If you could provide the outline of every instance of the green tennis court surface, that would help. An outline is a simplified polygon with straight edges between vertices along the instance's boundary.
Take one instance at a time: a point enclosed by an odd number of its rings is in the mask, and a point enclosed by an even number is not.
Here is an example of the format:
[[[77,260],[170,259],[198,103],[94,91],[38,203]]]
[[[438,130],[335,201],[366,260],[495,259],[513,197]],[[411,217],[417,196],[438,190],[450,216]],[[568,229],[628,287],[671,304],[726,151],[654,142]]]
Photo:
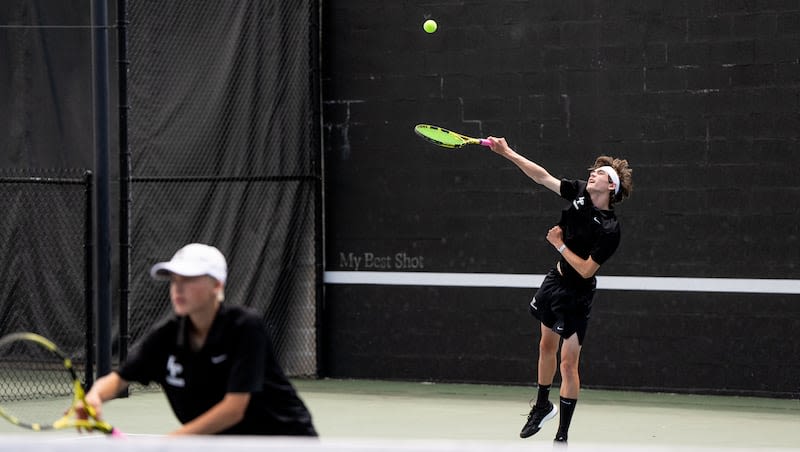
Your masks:
[[[353,380],[295,380],[296,387],[309,407],[321,437],[317,443],[255,440],[262,449],[289,450],[324,449],[337,450],[551,450],[558,419],[551,421],[534,437],[524,440],[517,437],[528,410],[528,402],[535,390],[531,387],[417,383]],[[789,400],[720,396],[703,396],[583,390],[570,432],[570,450],[731,450],[800,449],[800,400]],[[126,399],[115,400],[105,405],[105,418],[131,436],[125,445],[114,443],[114,450],[170,450],[193,442],[168,440],[154,436],[170,432],[177,424],[162,393],[156,392],[139,392]],[[22,434],[29,450],[44,450],[33,445],[58,444],[59,448],[95,445],[107,447],[110,440],[99,435],[79,436],[72,432],[32,434],[3,422],[0,431],[4,436],[0,442],[10,447]],[[194,444],[191,451],[206,450],[202,444]],[[252,440],[234,446],[247,449]]]

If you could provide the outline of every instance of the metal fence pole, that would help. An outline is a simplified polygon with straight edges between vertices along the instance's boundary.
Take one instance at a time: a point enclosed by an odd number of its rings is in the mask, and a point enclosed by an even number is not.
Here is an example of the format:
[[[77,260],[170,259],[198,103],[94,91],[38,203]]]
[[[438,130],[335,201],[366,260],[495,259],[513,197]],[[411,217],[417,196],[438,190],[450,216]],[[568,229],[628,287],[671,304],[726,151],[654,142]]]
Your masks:
[[[108,15],[107,0],[93,0],[92,5],[93,40],[94,107],[95,165],[96,181],[95,185],[96,219],[96,243],[97,325],[97,375],[101,376],[111,372],[111,283],[110,228],[109,137],[109,109],[108,28]]]

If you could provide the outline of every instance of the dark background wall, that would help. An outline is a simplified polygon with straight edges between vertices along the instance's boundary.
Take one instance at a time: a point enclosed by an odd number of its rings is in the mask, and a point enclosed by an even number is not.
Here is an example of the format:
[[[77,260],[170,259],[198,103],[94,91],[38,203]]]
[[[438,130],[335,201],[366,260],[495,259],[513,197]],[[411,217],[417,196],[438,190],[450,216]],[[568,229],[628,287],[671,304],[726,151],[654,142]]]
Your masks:
[[[92,109],[92,55],[90,22],[91,2],[84,0],[10,0],[3,3],[0,12],[0,60],[2,67],[0,78],[0,167],[4,169],[18,169],[93,168]]]
[[[557,257],[543,238],[563,205],[559,198],[535,185],[510,163],[480,147],[447,152],[422,142],[411,132],[415,123],[432,123],[475,136],[506,136],[513,147],[559,177],[582,178],[597,154],[606,153],[629,159],[634,169],[634,196],[617,208],[624,228],[621,247],[599,274],[621,276],[800,279],[800,224],[797,144],[800,131],[800,5],[797,1],[503,1],[328,2],[323,4],[323,86],[327,213],[326,269],[330,271],[396,271],[543,274]],[[581,364],[584,386],[791,396],[800,395],[800,345],[791,337],[800,325],[800,295],[687,292],[678,287],[669,292],[600,290]],[[539,328],[527,313],[527,304],[535,289],[329,284],[326,288],[323,360],[330,376],[519,383],[534,383]],[[423,20],[436,18],[440,30],[430,36],[421,30]],[[367,268],[350,257],[389,256]]]

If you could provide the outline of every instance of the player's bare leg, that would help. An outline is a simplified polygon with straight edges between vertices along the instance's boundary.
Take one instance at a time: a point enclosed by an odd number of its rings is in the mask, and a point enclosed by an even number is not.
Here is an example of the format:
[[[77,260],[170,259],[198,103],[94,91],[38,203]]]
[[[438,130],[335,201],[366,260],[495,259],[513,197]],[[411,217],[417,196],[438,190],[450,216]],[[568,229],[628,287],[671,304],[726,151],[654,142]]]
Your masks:
[[[538,374],[538,392],[537,399],[528,416],[527,421],[520,433],[520,437],[525,438],[532,436],[540,430],[544,422],[553,418],[557,412],[557,408],[549,400],[549,390],[554,378],[557,367],[557,355],[561,337],[542,324],[541,329],[541,337],[539,345]]]
[[[541,326],[541,337],[539,345],[538,372],[538,384],[548,386],[552,384],[557,368],[557,355],[561,337],[543,324]]]
[[[559,427],[558,431],[555,438],[555,443],[567,443],[568,431],[580,391],[580,381],[578,369],[581,348],[577,334],[573,334],[570,338],[564,340],[561,349],[561,363],[560,368],[562,380],[560,391],[560,409],[561,413]]]

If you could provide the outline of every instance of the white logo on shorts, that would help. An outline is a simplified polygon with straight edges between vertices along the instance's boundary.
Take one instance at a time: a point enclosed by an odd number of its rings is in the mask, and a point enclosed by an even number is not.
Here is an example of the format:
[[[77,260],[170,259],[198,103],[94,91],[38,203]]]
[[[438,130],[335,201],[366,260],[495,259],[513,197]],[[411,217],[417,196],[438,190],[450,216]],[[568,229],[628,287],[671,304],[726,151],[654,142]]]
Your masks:
[[[535,295],[530,304],[530,305],[534,310],[538,310],[537,306],[535,305],[536,301]]]

